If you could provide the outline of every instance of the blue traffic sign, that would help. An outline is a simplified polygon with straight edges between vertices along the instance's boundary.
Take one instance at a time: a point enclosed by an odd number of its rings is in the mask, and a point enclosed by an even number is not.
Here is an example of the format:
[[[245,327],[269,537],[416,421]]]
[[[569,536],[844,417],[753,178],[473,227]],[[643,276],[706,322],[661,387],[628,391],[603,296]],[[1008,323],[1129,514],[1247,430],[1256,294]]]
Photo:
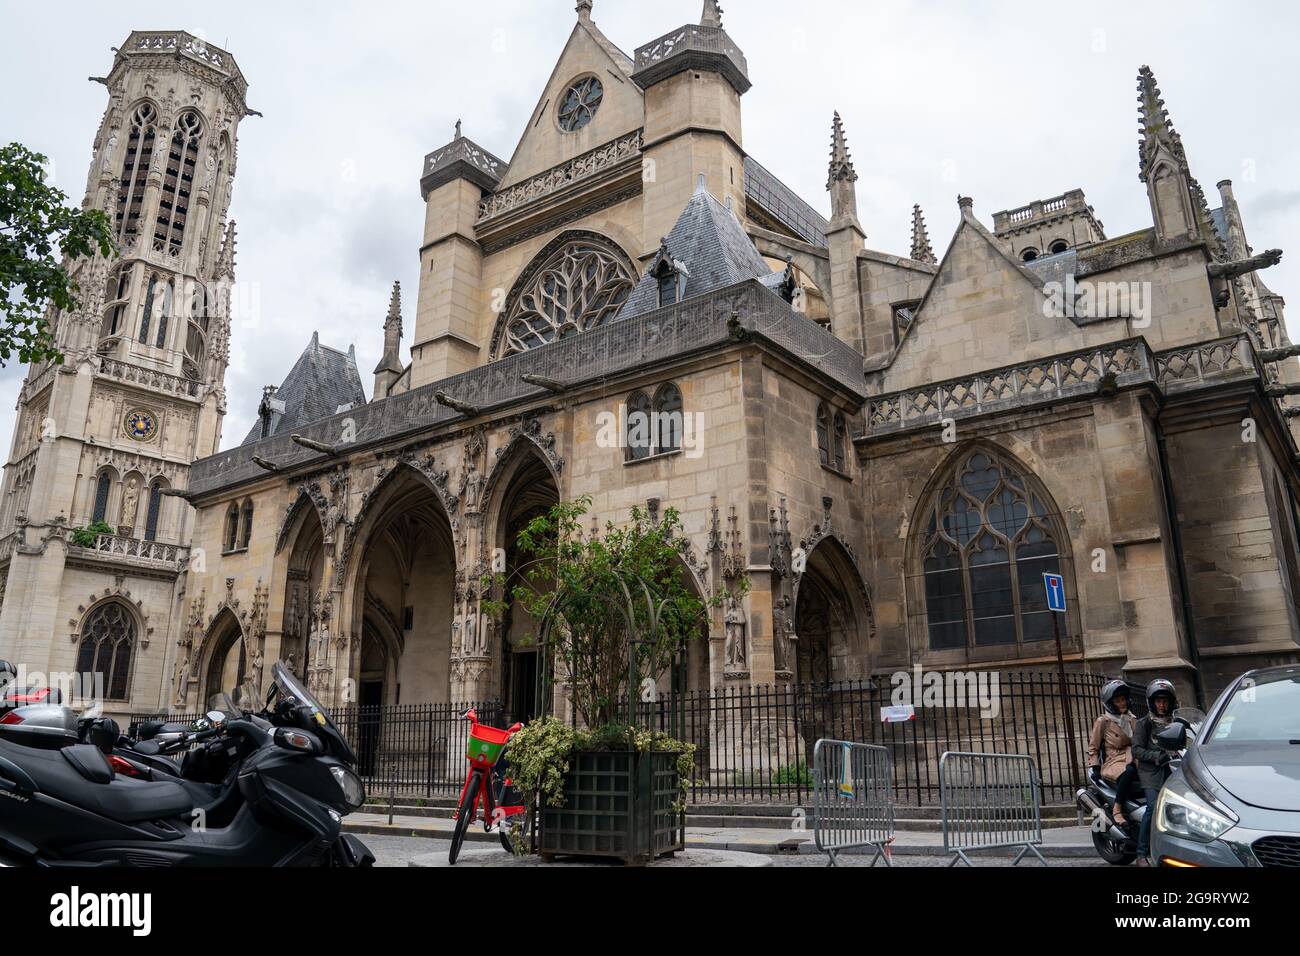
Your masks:
[[[1047,597],[1047,606],[1050,611],[1062,613],[1066,612],[1066,603],[1063,576],[1055,573],[1044,573],[1043,576],[1045,584]]]

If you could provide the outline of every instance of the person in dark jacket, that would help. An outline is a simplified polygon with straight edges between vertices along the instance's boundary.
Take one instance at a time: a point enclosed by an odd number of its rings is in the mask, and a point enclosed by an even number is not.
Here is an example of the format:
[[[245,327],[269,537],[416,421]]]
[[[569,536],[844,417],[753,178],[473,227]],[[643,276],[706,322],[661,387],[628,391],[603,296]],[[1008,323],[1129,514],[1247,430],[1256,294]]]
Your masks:
[[[1177,696],[1172,683],[1164,679],[1150,681],[1146,693],[1148,713],[1136,723],[1132,739],[1132,752],[1138,771],[1139,782],[1146,795],[1146,809],[1139,829],[1137,866],[1149,866],[1150,838],[1152,822],[1156,809],[1158,794],[1171,772],[1168,766],[1173,756],[1158,746],[1156,735],[1168,725],[1177,706]]]

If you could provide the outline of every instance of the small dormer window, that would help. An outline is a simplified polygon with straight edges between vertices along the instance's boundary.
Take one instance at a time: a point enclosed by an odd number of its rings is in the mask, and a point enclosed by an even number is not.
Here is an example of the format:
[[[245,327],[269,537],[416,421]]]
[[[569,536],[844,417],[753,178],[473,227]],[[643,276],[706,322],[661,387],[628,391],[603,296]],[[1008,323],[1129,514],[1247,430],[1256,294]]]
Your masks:
[[[686,283],[689,273],[685,265],[672,257],[665,237],[661,242],[660,248],[650,266],[648,274],[655,279],[657,287],[658,305],[662,307],[678,303],[685,295]]]
[[[1062,239],[1053,242],[1049,248],[1050,254],[1054,255],[1066,252],[1069,248],[1069,243]]]

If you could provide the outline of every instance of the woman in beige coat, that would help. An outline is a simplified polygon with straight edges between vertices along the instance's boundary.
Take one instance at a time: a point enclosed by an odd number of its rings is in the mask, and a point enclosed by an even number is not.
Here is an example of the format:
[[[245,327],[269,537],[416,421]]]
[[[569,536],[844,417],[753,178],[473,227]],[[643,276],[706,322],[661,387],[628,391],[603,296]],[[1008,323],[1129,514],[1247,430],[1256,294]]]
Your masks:
[[[1095,722],[1090,733],[1087,752],[1088,765],[1098,771],[1100,776],[1114,785],[1117,793],[1114,809],[1115,823],[1122,826],[1126,823],[1122,807],[1136,781],[1137,769],[1133,761],[1132,742],[1135,720],[1129,709],[1127,685],[1122,681],[1113,679],[1102,688],[1101,697],[1104,712]]]

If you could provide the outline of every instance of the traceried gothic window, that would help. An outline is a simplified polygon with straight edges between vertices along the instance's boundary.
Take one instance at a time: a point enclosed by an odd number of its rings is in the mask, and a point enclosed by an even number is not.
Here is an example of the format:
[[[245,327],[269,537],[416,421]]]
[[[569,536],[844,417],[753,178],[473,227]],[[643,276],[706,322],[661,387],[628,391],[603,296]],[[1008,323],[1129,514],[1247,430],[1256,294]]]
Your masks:
[[[244,548],[249,547],[253,527],[254,507],[251,500],[246,500],[241,510],[241,521],[242,525],[240,533],[240,546]]]
[[[1047,609],[1043,573],[1060,571],[1064,537],[1050,503],[1016,466],[983,447],[965,455],[939,489],[925,517],[920,556],[931,650],[971,649],[989,646],[1023,644],[1053,638],[1051,614]]]
[[[599,79],[594,76],[588,76],[574,82],[566,91],[560,101],[558,109],[558,121],[562,129],[567,132],[574,132],[589,124],[601,104],[603,97],[603,87]]]
[[[199,152],[199,142],[203,132],[202,121],[194,111],[184,111],[177,119],[169,145],[165,171],[153,241],[154,251],[179,255],[182,246],[191,192],[193,188]]]
[[[170,295],[170,291],[165,280],[156,275],[151,275],[148,280],[140,329],[139,340],[141,344],[150,344],[150,330],[154,330],[154,344],[158,347],[163,347],[166,341]]]
[[[207,289],[199,283],[191,283],[187,286],[188,294],[186,298],[188,319],[186,332],[185,355],[182,366],[186,376],[194,380],[201,379],[210,322],[211,298]]]
[[[614,315],[627,299],[635,283],[632,271],[621,252],[587,238],[565,243],[553,252],[529,278],[511,305],[506,318],[504,341],[499,347],[500,356],[525,351],[598,326]]]
[[[626,404],[627,413],[625,443],[627,461],[635,461],[647,458],[652,454],[653,443],[652,426],[652,407],[650,399],[643,392],[638,392],[629,398]]]
[[[146,181],[155,146],[156,108],[148,102],[139,105],[132,116],[126,144],[118,191],[116,215],[116,226],[119,237],[126,239],[139,235]]]
[[[120,603],[110,601],[92,610],[82,627],[76,672],[81,675],[98,674],[105,698],[112,700],[125,700],[129,697],[131,661],[136,634],[136,624],[129,611]]]

